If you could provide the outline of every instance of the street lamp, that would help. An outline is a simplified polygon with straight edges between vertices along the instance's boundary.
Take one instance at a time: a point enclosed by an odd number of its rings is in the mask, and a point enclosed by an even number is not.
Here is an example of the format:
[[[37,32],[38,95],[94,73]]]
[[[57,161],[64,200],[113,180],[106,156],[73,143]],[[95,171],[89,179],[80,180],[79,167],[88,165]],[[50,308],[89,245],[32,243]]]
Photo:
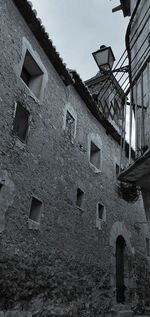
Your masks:
[[[108,47],[105,46],[105,45],[101,45],[103,46],[100,46],[100,49],[92,53],[93,56],[100,70],[105,72],[106,71],[111,71],[114,63],[115,59],[113,52],[110,46]]]
[[[100,46],[100,49],[92,53],[93,57],[94,57],[95,61],[101,72],[107,73],[118,72],[128,72],[129,70],[128,65],[126,66],[121,67],[113,70],[112,69],[115,59],[113,52],[110,46],[108,47],[104,46],[106,45],[101,45],[103,46]]]

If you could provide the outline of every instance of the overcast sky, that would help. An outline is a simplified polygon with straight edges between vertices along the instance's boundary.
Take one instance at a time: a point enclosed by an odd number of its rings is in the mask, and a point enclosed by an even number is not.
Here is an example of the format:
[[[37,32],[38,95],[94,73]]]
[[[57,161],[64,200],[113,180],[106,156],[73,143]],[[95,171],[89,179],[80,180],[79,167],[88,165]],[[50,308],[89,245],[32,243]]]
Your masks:
[[[123,17],[122,11],[112,13],[112,8],[120,4],[120,0],[39,0],[32,0],[32,3],[43,23],[53,42],[68,68],[75,69],[83,80],[89,79],[97,73],[98,69],[91,53],[99,48],[100,45],[111,46],[117,61],[122,54],[125,48],[125,33],[129,19]]]

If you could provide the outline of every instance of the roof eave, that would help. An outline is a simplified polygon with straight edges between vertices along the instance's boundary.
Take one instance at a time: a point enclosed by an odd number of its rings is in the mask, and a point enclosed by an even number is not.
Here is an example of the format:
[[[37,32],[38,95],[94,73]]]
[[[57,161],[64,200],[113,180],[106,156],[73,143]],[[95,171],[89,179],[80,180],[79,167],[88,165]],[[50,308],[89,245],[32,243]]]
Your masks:
[[[14,3],[18,9],[28,25],[28,26],[43,49],[53,65],[56,70],[66,85],[67,85],[73,82],[72,81],[68,71],[66,67],[52,43],[52,42],[49,38],[49,36],[44,27],[41,23],[41,20],[36,17],[36,11],[32,9],[31,3],[26,0],[13,0]]]
[[[120,0],[121,5],[124,16],[124,17],[129,16],[130,16],[130,0]]]

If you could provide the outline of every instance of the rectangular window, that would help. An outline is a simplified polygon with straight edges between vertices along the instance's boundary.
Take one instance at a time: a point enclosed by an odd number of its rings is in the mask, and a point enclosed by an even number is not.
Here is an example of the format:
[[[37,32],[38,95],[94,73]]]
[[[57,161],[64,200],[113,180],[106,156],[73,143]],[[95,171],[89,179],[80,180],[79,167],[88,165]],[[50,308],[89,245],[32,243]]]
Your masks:
[[[2,182],[1,184],[0,182],[0,192],[3,186]]]
[[[39,223],[40,222],[41,212],[42,202],[37,199],[33,197],[32,196],[32,201],[30,211],[29,218],[34,221]]]
[[[99,203],[98,204],[98,219],[103,220],[104,220],[104,206]]]
[[[146,250],[147,256],[150,256],[150,243],[148,238],[146,238]]]
[[[76,204],[78,207],[82,207],[83,203],[83,199],[84,193],[79,187],[77,190],[77,195]]]
[[[14,125],[13,129],[15,134],[21,141],[25,142],[27,133],[28,125],[29,114],[28,110],[23,107],[20,103],[17,103],[16,111],[14,121]]]
[[[99,152],[101,152],[99,148],[92,142],[91,141],[90,156],[90,162],[98,169],[100,169],[100,157],[101,153]]]
[[[43,77],[43,73],[42,71],[32,56],[28,50],[27,49],[26,53],[22,69],[21,74],[20,76],[25,83],[27,85],[37,98],[39,98],[42,84]]]
[[[69,111],[67,109],[66,116],[66,121],[65,130],[66,134],[71,141],[74,139],[75,127],[75,120]]]

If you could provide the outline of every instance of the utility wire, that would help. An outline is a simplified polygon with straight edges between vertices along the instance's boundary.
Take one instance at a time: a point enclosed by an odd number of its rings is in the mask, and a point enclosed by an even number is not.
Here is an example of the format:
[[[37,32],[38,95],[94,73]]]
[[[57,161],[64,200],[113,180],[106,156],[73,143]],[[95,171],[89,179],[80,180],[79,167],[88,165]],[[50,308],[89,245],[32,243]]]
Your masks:
[[[139,29],[143,22],[149,10],[149,7],[148,9],[144,15],[141,21],[133,35],[131,39],[130,38],[130,43],[131,43]],[[140,32],[137,37],[135,41],[132,45],[131,47],[132,49],[135,44],[138,37],[139,37],[143,30],[146,24],[149,19],[149,17],[148,17],[144,25],[140,31]],[[107,82],[108,82],[111,77],[111,75],[110,75],[105,83],[100,90],[100,93],[103,89],[103,88]],[[127,50],[125,50],[118,62],[116,66],[118,66],[120,62],[126,51]],[[103,99],[103,96],[107,90],[107,88],[108,90],[111,84],[106,88],[106,90],[104,92],[104,94],[102,96]],[[119,74],[117,73],[118,74],[113,77],[115,77]],[[120,81],[119,79],[118,83]],[[123,66],[123,61],[122,64]],[[124,61],[125,63],[125,60]]]

